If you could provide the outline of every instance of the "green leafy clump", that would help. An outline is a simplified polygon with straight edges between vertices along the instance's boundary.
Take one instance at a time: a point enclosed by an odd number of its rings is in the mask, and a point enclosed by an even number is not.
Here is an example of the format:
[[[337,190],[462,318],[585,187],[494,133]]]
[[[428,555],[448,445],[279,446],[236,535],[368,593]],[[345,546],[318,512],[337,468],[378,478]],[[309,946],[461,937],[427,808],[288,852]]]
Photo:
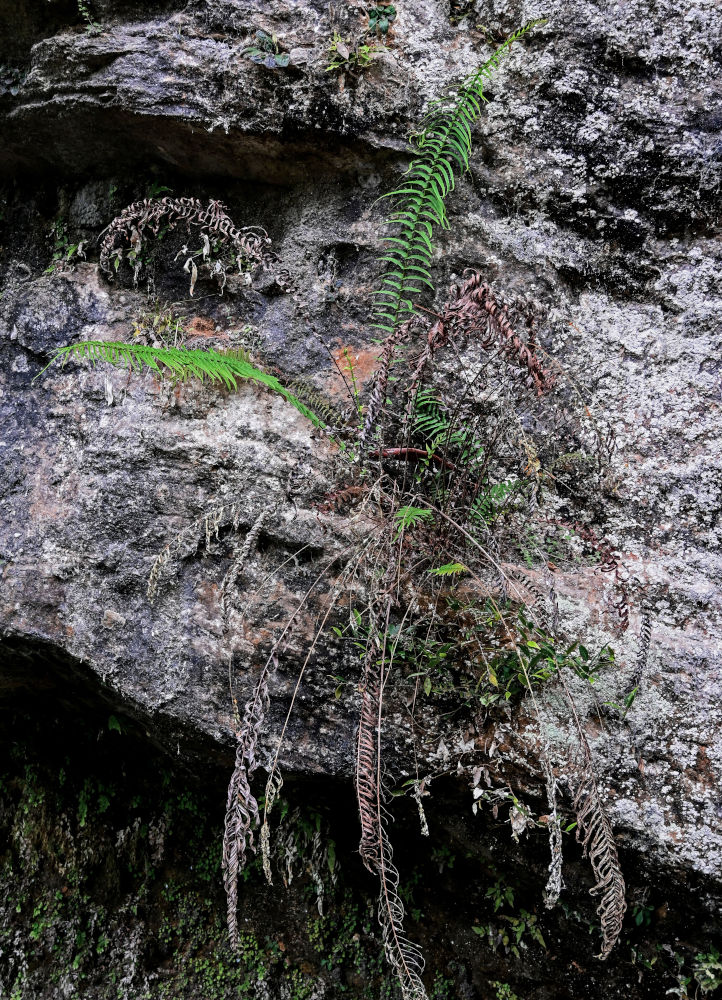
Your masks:
[[[170,375],[174,380],[184,381],[190,378],[222,383],[228,390],[237,388],[238,380],[255,382],[264,385],[280,395],[318,428],[325,428],[324,422],[287,389],[281,383],[277,378],[251,364],[241,351],[225,353],[209,350],[196,350],[184,348],[157,347],[119,342],[85,341],[58,349],[50,364],[60,360],[64,365],[70,358],[88,360],[92,363],[103,362],[141,372],[145,366],[159,376]]]
[[[67,221],[58,218],[53,224],[50,230],[53,246],[51,262],[43,273],[50,274],[72,268],[77,260],[85,258],[84,245],[84,239],[76,243],[71,242],[68,232]]]
[[[93,15],[91,8],[87,0],[77,0],[77,6],[78,12],[84,22],[86,30],[89,34],[96,34],[101,31],[101,27]]]
[[[342,69],[352,71],[366,68],[372,63],[374,59],[384,51],[384,47],[374,42],[368,43],[364,38],[354,41],[349,38],[345,38],[335,31],[329,46],[330,63],[326,68],[326,72]]]
[[[276,35],[260,29],[255,32],[255,41],[241,50],[241,54],[255,63],[271,68],[284,68],[289,65],[290,57],[288,52],[283,51]]]
[[[480,116],[486,82],[511,46],[535,27],[546,22],[538,18],[521,27],[499,46],[492,56],[463,82],[456,93],[433,103],[412,142],[414,157],[400,185],[384,197],[392,199],[396,207],[386,222],[395,232],[385,238],[385,252],[381,259],[387,266],[380,287],[375,294],[374,326],[389,335],[415,312],[414,302],[426,287],[433,289],[430,273],[434,227],[450,228],[444,202],[455,186],[455,172],[468,169],[471,147],[471,126]]]
[[[396,17],[397,13],[396,8],[392,5],[380,5],[366,9],[369,18],[368,31],[383,36],[387,35]]]

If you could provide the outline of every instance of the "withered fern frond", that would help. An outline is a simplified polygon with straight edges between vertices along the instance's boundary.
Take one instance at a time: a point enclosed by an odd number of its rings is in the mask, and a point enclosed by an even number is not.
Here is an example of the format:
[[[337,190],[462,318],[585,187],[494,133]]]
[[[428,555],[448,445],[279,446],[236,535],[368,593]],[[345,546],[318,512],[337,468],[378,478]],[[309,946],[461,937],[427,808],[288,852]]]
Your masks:
[[[237,733],[237,742],[235,764],[229,785],[224,829],[222,863],[223,878],[227,901],[227,920],[231,948],[237,950],[239,941],[237,917],[238,877],[244,866],[247,848],[254,849],[254,829],[260,821],[258,804],[249,784],[257,767],[256,749],[269,702],[268,681],[271,670],[278,666],[275,649],[264,665],[252,696],[246,704],[241,727]]]
[[[599,957],[606,960],[620,935],[626,906],[625,892],[626,887],[612,830],[597,783],[590,746],[581,725],[574,701],[561,673],[560,678],[570,709],[580,748],[580,757],[577,768],[578,776],[573,803],[577,821],[577,839],[582,845],[585,856],[589,857],[596,882],[590,892],[601,897],[597,912],[600,917],[602,933],[602,947]]]

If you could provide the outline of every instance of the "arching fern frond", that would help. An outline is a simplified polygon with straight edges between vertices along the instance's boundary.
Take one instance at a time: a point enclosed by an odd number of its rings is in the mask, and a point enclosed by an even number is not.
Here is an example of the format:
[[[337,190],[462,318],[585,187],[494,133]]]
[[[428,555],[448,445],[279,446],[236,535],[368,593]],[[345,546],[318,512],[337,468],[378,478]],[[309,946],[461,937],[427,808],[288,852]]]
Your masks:
[[[414,301],[426,285],[433,289],[429,268],[433,251],[432,238],[435,227],[448,228],[445,201],[455,184],[455,172],[467,170],[471,148],[471,126],[480,115],[486,81],[510,47],[536,26],[545,23],[545,18],[531,21],[509,36],[486,62],[466,79],[455,94],[433,102],[412,142],[412,148],[416,155],[398,187],[383,197],[394,199],[395,209],[386,223],[394,227],[394,235],[385,237],[385,251],[380,260],[387,265],[374,301],[373,326],[389,336],[414,313]]]
[[[89,361],[93,364],[105,362],[140,372],[145,366],[160,376],[169,375],[174,379],[183,381],[192,378],[222,383],[229,389],[236,389],[238,380],[248,380],[264,385],[282,396],[316,427],[325,429],[325,422],[291,392],[274,376],[257,368],[241,353],[223,353],[211,350],[159,347],[120,342],[85,341],[58,349],[50,364],[59,360],[64,364],[71,358]]]

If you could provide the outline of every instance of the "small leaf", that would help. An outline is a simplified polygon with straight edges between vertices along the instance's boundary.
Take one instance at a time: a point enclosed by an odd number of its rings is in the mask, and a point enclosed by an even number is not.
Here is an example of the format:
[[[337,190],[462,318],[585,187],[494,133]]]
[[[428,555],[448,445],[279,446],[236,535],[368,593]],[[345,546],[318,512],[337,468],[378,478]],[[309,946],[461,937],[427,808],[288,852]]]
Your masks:
[[[277,66],[283,68],[287,67],[289,65],[290,57],[289,53],[279,53],[275,58]]]
[[[432,685],[431,678],[427,675],[424,681],[423,688],[424,692],[428,697],[430,694],[432,689]]]
[[[110,715],[108,721],[108,731],[116,731],[120,734],[122,734],[122,730],[121,725],[118,719],[114,715]]]
[[[449,563],[429,571],[432,575],[441,576],[457,575],[464,572],[468,572],[468,568],[462,563]]]

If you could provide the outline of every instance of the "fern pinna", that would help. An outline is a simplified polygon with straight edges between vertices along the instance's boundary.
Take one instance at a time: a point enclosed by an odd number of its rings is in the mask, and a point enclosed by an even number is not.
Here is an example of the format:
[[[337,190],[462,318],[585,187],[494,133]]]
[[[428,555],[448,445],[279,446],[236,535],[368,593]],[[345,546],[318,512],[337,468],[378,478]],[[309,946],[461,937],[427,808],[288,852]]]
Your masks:
[[[375,296],[373,326],[389,335],[414,313],[414,300],[423,290],[424,285],[433,289],[430,273],[433,227],[449,228],[444,201],[455,186],[455,171],[468,169],[472,141],[471,126],[481,114],[485,84],[511,46],[535,27],[546,22],[544,18],[528,22],[506,39],[486,62],[465,79],[456,95],[433,102],[413,141],[412,149],[416,154],[400,185],[383,197],[393,199],[397,206],[385,223],[394,227],[395,235],[385,236],[385,254],[379,259],[388,265]]]

